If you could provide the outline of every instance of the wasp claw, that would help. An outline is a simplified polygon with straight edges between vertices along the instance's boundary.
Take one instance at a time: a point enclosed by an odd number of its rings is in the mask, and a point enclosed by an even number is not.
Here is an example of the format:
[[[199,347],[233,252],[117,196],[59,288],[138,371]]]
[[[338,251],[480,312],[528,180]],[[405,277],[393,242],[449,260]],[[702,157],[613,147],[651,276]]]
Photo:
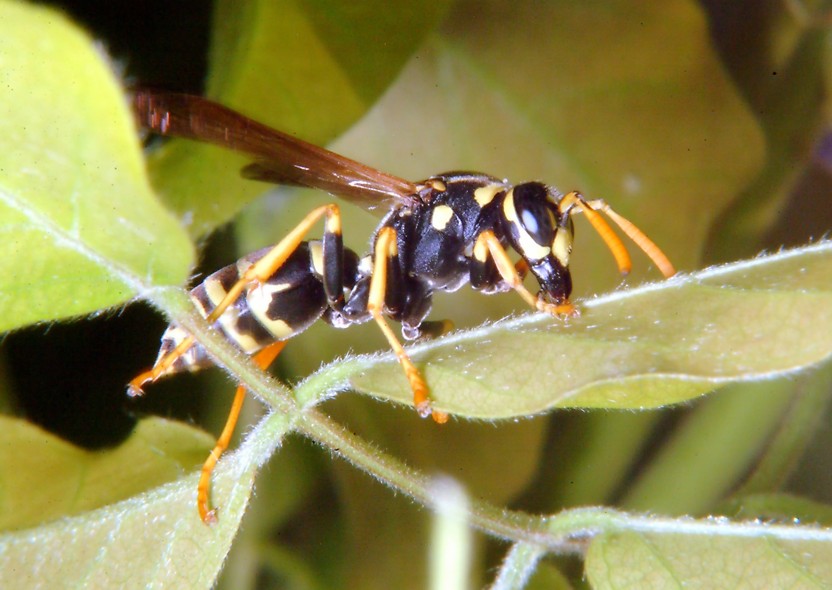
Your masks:
[[[416,410],[420,417],[425,418],[432,415],[432,410],[430,402],[427,400],[419,402],[416,406]]]
[[[205,524],[210,526],[216,524],[218,521],[217,512],[217,508],[212,509],[205,513],[204,517],[202,519]]]
[[[130,397],[139,397],[143,395],[144,391],[139,387],[131,384],[127,386],[127,395]]]

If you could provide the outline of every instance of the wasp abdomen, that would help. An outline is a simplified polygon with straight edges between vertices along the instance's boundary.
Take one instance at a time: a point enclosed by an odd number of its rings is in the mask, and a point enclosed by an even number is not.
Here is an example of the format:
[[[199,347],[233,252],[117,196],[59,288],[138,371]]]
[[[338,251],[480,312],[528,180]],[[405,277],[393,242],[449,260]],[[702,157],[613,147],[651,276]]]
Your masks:
[[[322,258],[320,241],[301,243],[285,262],[266,282],[250,284],[240,297],[223,312],[214,325],[224,333],[230,341],[247,354],[253,354],[277,340],[286,340],[303,331],[320,318],[328,306],[320,271]],[[209,315],[248,268],[270,251],[269,247],[248,255],[210,275],[190,292],[190,296],[203,318]],[[188,371],[195,371],[212,366],[213,362],[203,347],[197,343],[176,360],[166,374]],[[174,349],[188,333],[172,324],[164,334],[159,354],[160,359]]]

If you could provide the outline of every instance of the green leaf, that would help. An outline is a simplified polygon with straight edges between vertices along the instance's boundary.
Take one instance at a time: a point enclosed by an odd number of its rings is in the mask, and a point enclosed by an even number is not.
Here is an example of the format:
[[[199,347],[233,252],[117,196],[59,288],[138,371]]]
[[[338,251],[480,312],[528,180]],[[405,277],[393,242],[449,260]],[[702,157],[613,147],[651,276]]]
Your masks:
[[[148,284],[180,284],[186,279],[193,255],[191,245],[174,220],[161,208],[148,186],[140,149],[122,91],[92,40],[54,11],[20,3],[1,2],[0,7],[0,216],[3,238],[0,253],[0,331],[40,321],[87,313],[127,301]]]
[[[586,559],[585,573],[593,589],[600,590],[632,587],[645,588],[727,589],[742,588],[758,589],[775,588],[825,588],[832,584],[832,544],[826,541],[790,540],[766,535],[764,526],[747,525],[749,538],[674,534],[612,533],[599,536],[591,544]]]
[[[768,442],[764,454],[758,456],[752,473],[747,478],[739,489],[734,489],[734,495],[745,496],[780,488],[785,484],[800,465],[802,458],[819,433],[823,433],[830,400],[832,400],[832,363],[827,363],[824,367],[791,380],[792,398],[791,404],[779,419],[776,431]],[[804,464],[813,466],[809,473],[814,471],[823,472],[824,468],[807,456]],[[755,412],[766,411],[759,408],[759,400],[749,400],[749,407]],[[795,481],[789,481],[791,489],[803,489]],[[819,448],[823,445],[815,445]]]
[[[18,529],[53,520],[62,516],[77,514],[110,504],[179,477],[202,463],[213,446],[213,439],[205,433],[186,425],[157,418],[142,421],[128,440],[112,451],[90,451],[73,446],[23,420],[0,417],[0,471],[2,475],[2,501],[0,505],[0,530]]]
[[[725,518],[692,519],[628,514],[605,508],[586,508],[564,511],[548,518],[547,529],[556,536],[550,543],[575,541],[575,549],[585,549],[585,575],[592,588],[805,588],[828,587],[832,578],[832,531],[812,526],[787,526],[756,521],[733,522]]]
[[[212,497],[219,510],[219,522],[209,527],[201,521],[196,510],[196,488],[199,473],[194,473],[131,498],[84,514],[63,519],[36,528],[0,535],[0,587],[7,588],[42,584],[70,587],[132,588],[163,587],[206,588],[213,584],[238,529],[252,492],[255,471],[273,452],[289,428],[286,416],[273,414],[261,422],[242,446],[219,463],[212,477]],[[135,465],[124,466],[123,459],[138,458],[142,461],[165,446],[164,438],[184,427],[160,423],[158,427],[150,423],[160,443],[156,445],[128,444],[100,461],[111,466],[117,463],[122,470],[134,469]],[[199,434],[200,443],[204,445],[206,436]],[[118,457],[121,452],[130,457]]]
[[[709,250],[710,260],[722,261],[756,253],[764,242],[791,244],[804,240],[808,229],[790,209],[800,209],[799,203],[810,203],[813,181],[800,173],[811,172],[814,147],[828,128],[829,72],[832,61],[828,41],[829,25],[815,26],[824,19],[822,3],[775,4],[762,11],[759,16],[738,24],[730,33],[735,39],[758,34],[763,28],[774,42],[761,44],[727,56],[727,63],[759,121],[766,138],[766,160],[759,174],[722,214],[712,229]],[[816,189],[819,196],[827,194],[821,183]],[[813,227],[825,229],[821,222]],[[788,203],[790,195],[797,200]],[[818,15],[809,14],[817,9]]]
[[[657,407],[691,399],[726,383],[769,379],[817,364],[832,355],[832,243],[825,243],[711,269],[581,303],[582,316],[564,321],[536,314],[464,332],[412,349],[413,358],[423,371],[439,408],[458,415],[479,418],[500,418],[532,414],[554,407],[631,408]],[[397,363],[390,361],[351,379],[358,391],[410,404],[410,390]]]
[[[195,507],[197,476],[192,475],[114,505],[33,529],[0,535],[0,585],[5,588],[32,587],[40,584],[65,587],[118,588],[173,587],[198,588],[210,587],[220,568],[236,532],[251,491],[254,473],[249,461],[225,461],[215,471],[214,492],[225,500],[219,523],[209,527],[200,520]],[[241,463],[247,464],[249,469],[240,470]]]
[[[831,394],[832,364],[828,363],[823,368],[791,378],[739,383],[723,387],[719,393],[693,408],[649,460],[640,466],[638,474],[618,501],[618,505],[633,510],[649,510],[667,514],[702,514],[714,509],[728,493],[745,494],[736,489],[737,483],[753,473],[752,479],[744,483],[743,488],[776,489],[781,486],[794,462],[802,455],[806,442],[815,432],[812,418],[822,419],[824,402]],[[809,407],[801,408],[807,400]],[[806,414],[813,410],[816,416]]]
[[[651,461],[640,469],[638,476],[618,504],[632,510],[654,510],[663,514],[705,514],[747,473],[770,439],[774,430],[793,398],[792,381],[780,379],[756,383],[739,383],[722,388],[718,395],[697,406],[664,442]]]

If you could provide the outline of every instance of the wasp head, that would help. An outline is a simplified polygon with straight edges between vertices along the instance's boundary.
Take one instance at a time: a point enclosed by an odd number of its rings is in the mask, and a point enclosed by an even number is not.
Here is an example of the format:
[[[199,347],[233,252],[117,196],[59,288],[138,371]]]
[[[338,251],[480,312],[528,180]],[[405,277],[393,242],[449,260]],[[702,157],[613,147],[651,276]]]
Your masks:
[[[531,272],[539,282],[542,297],[549,302],[558,304],[567,301],[572,289],[571,278],[568,268],[569,258],[572,246],[573,226],[568,212],[560,212],[558,206],[560,195],[552,188],[538,182],[530,182],[517,185],[508,191],[503,202],[503,212],[506,225],[506,235],[511,245],[522,257]]]

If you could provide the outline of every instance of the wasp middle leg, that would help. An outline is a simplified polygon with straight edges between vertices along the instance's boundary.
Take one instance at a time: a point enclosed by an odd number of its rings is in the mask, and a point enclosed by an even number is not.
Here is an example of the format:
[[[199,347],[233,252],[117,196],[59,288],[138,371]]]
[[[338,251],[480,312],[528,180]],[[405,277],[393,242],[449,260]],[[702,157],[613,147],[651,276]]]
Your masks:
[[[384,317],[384,308],[388,290],[392,283],[395,288],[396,280],[388,281],[388,268],[400,268],[397,259],[398,255],[397,236],[396,230],[391,227],[382,227],[375,240],[373,272],[370,285],[367,308],[391,346],[399,361],[411,386],[417,411],[423,417],[431,415],[437,423],[445,423],[448,419],[447,414],[431,408],[429,397],[429,389],[423,377],[406,352]]]

